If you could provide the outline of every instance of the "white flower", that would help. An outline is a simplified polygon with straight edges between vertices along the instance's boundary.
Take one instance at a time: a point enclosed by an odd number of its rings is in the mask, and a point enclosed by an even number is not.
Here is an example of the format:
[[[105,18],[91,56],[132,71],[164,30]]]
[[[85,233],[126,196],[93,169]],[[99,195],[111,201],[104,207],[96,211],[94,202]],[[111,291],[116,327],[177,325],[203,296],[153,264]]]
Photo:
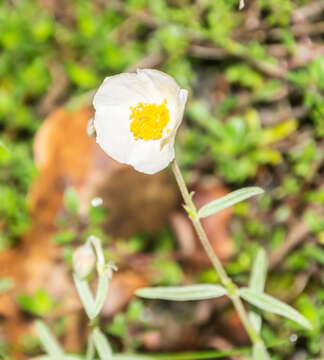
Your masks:
[[[187,91],[180,88],[172,77],[158,70],[145,69],[132,73],[124,73],[106,78],[95,95],[93,102],[95,110],[94,125],[97,136],[97,142],[108,155],[119,162],[131,165],[138,171],[149,174],[155,173],[165,168],[174,158],[174,141],[177,130],[182,120],[185,105],[187,98]]]

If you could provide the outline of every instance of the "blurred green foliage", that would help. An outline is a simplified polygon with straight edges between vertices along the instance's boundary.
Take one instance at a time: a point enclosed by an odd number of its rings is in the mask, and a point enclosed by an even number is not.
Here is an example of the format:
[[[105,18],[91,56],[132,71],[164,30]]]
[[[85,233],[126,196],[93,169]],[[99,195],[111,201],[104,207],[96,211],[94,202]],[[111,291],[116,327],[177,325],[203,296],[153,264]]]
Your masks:
[[[310,112],[311,118],[314,122],[316,131],[316,135],[320,137],[324,137],[324,104],[322,92],[324,88],[324,56],[319,56],[314,60],[305,68],[288,74],[289,80],[296,84],[301,88],[303,92],[304,102],[306,107],[310,108]]]
[[[144,315],[145,310],[144,306],[141,300],[135,299],[130,303],[125,311],[117,313],[113,318],[112,321],[106,328],[107,333],[117,338],[125,344],[125,348],[129,351],[134,351],[140,347],[143,342],[140,336],[139,328],[145,328],[145,313]]]
[[[47,314],[53,309],[55,304],[54,301],[49,294],[42,289],[38,289],[33,295],[21,294],[17,296],[17,301],[20,307],[25,311],[34,315],[42,316]]]
[[[281,140],[292,133],[296,129],[297,125],[296,120],[287,120],[274,127],[262,128],[258,115],[254,110],[249,110],[242,116],[234,116],[229,118],[225,123],[214,117],[209,114],[206,109],[208,105],[200,103],[192,103],[188,110],[188,114],[201,128],[201,130],[189,127],[185,129],[184,142],[187,151],[183,153],[182,160],[185,166],[192,166],[207,155],[215,163],[215,170],[217,174],[222,176],[229,182],[241,183],[255,174],[260,164],[266,164],[277,165],[282,161],[282,157],[279,151],[273,149],[270,145],[275,142]]]
[[[35,173],[35,168],[31,156],[31,151],[27,143],[19,142],[14,144],[7,141],[0,144],[0,180],[1,178],[0,195],[1,200],[0,203],[0,250],[15,243],[19,237],[27,230],[29,222],[27,213],[26,200],[26,194],[31,180]]]
[[[94,198],[89,206],[87,216],[80,216],[79,211],[79,197],[76,191],[73,187],[67,187],[64,193],[63,198],[64,207],[62,212],[57,216],[56,220],[57,230],[52,238],[53,242],[62,246],[63,250],[63,255],[68,265],[72,267],[72,254],[75,247],[86,241],[90,235],[94,235],[100,237],[106,244],[109,240],[101,227],[108,215],[108,211],[102,204],[102,200],[99,198]]]

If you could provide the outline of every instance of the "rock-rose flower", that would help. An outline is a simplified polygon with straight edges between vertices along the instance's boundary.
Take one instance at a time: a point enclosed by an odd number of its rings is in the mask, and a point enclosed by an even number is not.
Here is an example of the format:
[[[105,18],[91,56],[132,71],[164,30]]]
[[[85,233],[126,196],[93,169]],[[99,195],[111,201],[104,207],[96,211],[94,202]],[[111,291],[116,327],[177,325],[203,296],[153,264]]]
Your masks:
[[[95,110],[94,123],[98,143],[107,154],[119,162],[131,165],[138,171],[149,174],[153,174],[165,168],[174,158],[174,141],[177,130],[182,120],[185,105],[187,98],[187,91],[180,88],[172,77],[158,70],[144,69],[133,73],[124,73],[106,78],[95,95],[93,102]]]

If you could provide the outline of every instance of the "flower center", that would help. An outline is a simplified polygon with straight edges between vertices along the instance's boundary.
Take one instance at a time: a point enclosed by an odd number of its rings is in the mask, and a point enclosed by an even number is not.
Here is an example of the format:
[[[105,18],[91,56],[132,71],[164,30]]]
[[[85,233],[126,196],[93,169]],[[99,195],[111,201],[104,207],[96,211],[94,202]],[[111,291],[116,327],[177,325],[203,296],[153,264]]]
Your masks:
[[[130,119],[132,120],[130,125],[130,129],[134,136],[135,140],[137,140],[140,138],[144,140],[148,140],[153,139],[153,140],[160,139],[163,134],[163,130],[170,120],[169,111],[166,106],[167,102],[165,98],[163,102],[159,105],[139,102],[136,107],[130,107],[131,111]],[[167,129],[168,134],[171,130]]]

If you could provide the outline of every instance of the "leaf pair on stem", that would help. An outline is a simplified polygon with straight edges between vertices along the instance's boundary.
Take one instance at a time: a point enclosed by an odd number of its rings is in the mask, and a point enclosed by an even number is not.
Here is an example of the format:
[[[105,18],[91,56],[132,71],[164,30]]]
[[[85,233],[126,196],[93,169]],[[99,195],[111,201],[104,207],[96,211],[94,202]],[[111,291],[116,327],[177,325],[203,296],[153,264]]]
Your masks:
[[[237,288],[233,283],[234,289],[234,294],[230,293],[230,288],[221,285],[209,284],[205,284],[185,286],[165,287],[147,288],[139,289],[136,293],[137,295],[146,298],[179,301],[201,300],[226,296],[230,297],[233,301],[233,303],[240,306],[242,321],[245,320],[245,324],[249,334],[254,335],[253,348],[252,352],[253,360],[266,360],[270,359],[264,344],[259,335],[261,331],[262,320],[259,314],[253,308],[250,312],[248,317],[245,316],[243,306],[239,302],[243,299],[255,308],[283,316],[296,322],[308,329],[312,329],[312,326],[306,318],[290,306],[264,293],[264,289],[267,270],[267,258],[264,250],[260,248],[253,266],[249,287]],[[262,194],[263,190],[258,187],[247,187],[233,192],[209,203],[200,208],[192,222],[198,221],[202,218],[212,215],[226,208],[255,195]],[[188,197],[188,193],[179,169],[176,163],[174,165],[174,172],[185,201]],[[215,270],[221,269],[226,282],[230,281],[222,266],[218,265]],[[188,201],[189,205],[194,206],[189,195],[190,200]],[[223,281],[223,285],[227,284]]]

